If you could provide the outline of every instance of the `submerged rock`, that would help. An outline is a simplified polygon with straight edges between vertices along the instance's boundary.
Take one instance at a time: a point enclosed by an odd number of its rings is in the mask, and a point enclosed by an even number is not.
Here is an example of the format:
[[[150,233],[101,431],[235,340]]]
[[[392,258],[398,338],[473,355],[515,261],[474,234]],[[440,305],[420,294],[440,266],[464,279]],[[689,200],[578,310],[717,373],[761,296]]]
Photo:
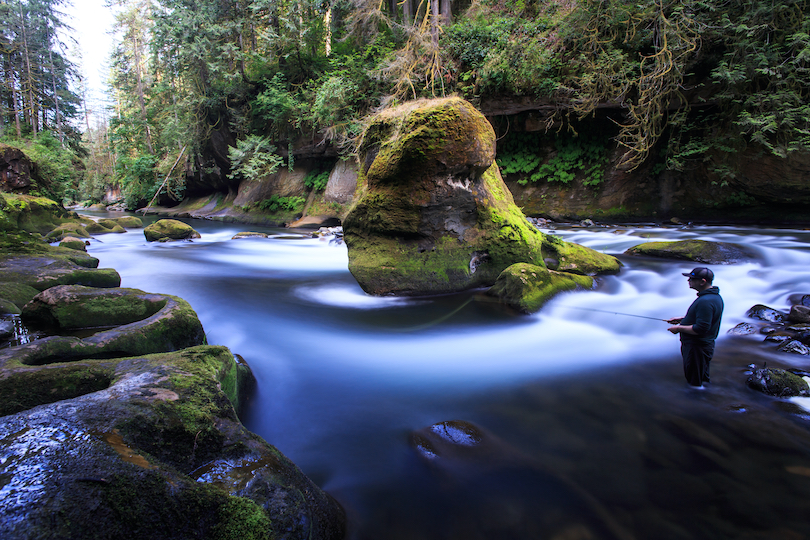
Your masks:
[[[781,397],[804,396],[810,396],[810,388],[805,380],[800,376],[782,369],[760,368],[754,368],[753,371],[746,381],[749,387],[771,396]]]
[[[758,332],[757,328],[753,325],[749,323],[744,322],[738,324],[727,332],[730,335],[740,335],[738,336],[755,334]]]
[[[345,519],[342,509],[280,452],[242,426],[235,412],[251,374],[225,347],[202,346],[172,353],[110,360],[86,360],[37,368],[23,365],[5,365],[0,383],[0,399],[5,415],[0,420],[0,454],[4,455],[3,494],[0,498],[0,536],[7,539],[50,538],[274,538],[336,540],[344,537]]]
[[[530,224],[517,206],[502,179],[495,159],[495,135],[486,118],[467,102],[458,98],[414,101],[385,111],[374,117],[363,135],[358,151],[360,165],[359,180],[363,187],[359,200],[344,220],[344,233],[349,255],[349,269],[367,293],[415,295],[442,293],[492,285],[503,270],[514,263],[524,262],[542,266],[545,257],[560,261],[558,270],[585,275],[618,271],[621,264],[613,257],[545,235]]]
[[[488,295],[496,297],[509,306],[523,313],[532,313],[537,311],[551,298],[559,292],[577,289],[591,289],[595,281],[590,277],[551,271],[544,267],[523,263],[518,263],[508,267],[500,274],[495,283],[487,292]]]
[[[752,259],[756,256],[743,246],[731,243],[699,240],[684,240],[680,241],[649,242],[627,249],[625,254],[629,255],[658,257],[692,261],[708,264],[729,264],[735,262]]]
[[[189,240],[201,237],[199,233],[190,226],[178,220],[170,219],[161,219],[150,225],[144,229],[144,234],[147,241]]]
[[[268,238],[268,233],[254,232],[247,231],[245,232],[240,232],[233,236],[232,240],[248,238]]]
[[[797,304],[792,306],[788,315],[788,320],[792,322],[801,323],[810,323],[810,307],[801,304]]]

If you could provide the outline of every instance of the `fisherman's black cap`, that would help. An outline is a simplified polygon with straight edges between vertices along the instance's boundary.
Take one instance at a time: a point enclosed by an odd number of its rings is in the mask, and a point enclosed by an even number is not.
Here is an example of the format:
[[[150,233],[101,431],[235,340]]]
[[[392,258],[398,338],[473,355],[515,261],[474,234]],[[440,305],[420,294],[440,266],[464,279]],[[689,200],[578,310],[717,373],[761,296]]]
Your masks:
[[[709,269],[704,267],[698,267],[687,273],[682,273],[682,275],[689,277],[693,277],[699,279],[704,279],[708,282],[712,282],[714,276],[713,272]]]

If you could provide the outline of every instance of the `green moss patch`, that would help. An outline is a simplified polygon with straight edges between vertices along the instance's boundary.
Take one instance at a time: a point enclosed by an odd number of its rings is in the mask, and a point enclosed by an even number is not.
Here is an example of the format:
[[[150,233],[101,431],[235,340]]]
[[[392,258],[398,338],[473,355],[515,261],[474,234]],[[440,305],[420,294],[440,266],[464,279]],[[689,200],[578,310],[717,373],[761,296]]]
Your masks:
[[[589,289],[593,287],[593,278],[586,276],[556,272],[535,265],[519,263],[510,266],[502,272],[493,286],[488,290],[487,294],[497,298],[502,302],[523,313],[532,313],[538,311],[547,301],[560,292],[578,289]]]

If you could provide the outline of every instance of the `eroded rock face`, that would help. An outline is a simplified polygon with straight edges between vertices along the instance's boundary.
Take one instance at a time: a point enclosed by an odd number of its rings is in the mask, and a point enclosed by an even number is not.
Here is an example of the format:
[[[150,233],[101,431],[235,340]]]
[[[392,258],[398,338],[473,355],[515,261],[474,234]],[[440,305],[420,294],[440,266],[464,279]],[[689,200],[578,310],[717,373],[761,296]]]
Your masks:
[[[5,410],[0,422],[0,453],[3,457],[3,495],[0,499],[0,536],[7,539],[50,538],[251,538],[336,540],[344,537],[344,511],[279,451],[243,427],[234,412],[250,374],[225,347],[201,346],[173,353],[111,360],[86,360],[37,368],[23,365],[5,365],[0,383],[0,401]]]
[[[358,202],[344,221],[344,232],[349,254],[349,269],[365,291],[374,294],[418,295],[451,292],[492,284],[504,268],[522,261],[544,267],[544,257],[549,256],[560,261],[560,270],[583,274],[618,271],[620,264],[615,258],[549,238],[528,223],[503,182],[495,159],[495,134],[486,119],[467,102],[458,98],[415,101],[381,113],[372,120],[359,147],[359,176],[363,189]]]
[[[699,240],[684,240],[671,242],[650,242],[628,249],[625,253],[629,255],[640,255],[685,260],[709,264],[728,264],[754,258],[754,254],[749,251],[743,246],[731,243]]]

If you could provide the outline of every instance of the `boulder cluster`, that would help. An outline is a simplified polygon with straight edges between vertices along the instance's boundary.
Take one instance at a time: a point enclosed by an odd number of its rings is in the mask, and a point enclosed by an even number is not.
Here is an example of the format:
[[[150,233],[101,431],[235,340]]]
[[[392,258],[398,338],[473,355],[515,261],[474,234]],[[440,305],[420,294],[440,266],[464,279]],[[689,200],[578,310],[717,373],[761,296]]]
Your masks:
[[[790,297],[791,306],[788,311],[782,311],[760,304],[753,306],[746,314],[752,322],[744,322],[737,325],[728,332],[732,335],[751,335],[760,334],[765,336],[764,341],[777,344],[777,351],[803,355],[810,355],[810,294],[798,294]]]
[[[306,477],[288,458],[242,425],[237,415],[254,381],[247,363],[224,347],[207,345],[204,330],[193,308],[181,298],[120,287],[120,277],[114,269],[98,269],[99,261],[85,252],[85,239],[96,233],[123,232],[123,226],[143,227],[138,218],[93,221],[69,215],[48,199],[0,194],[0,389],[0,469],[3,495],[0,499],[0,538],[52,538],[296,538],[336,539],[345,537],[345,515],[339,505]]]

